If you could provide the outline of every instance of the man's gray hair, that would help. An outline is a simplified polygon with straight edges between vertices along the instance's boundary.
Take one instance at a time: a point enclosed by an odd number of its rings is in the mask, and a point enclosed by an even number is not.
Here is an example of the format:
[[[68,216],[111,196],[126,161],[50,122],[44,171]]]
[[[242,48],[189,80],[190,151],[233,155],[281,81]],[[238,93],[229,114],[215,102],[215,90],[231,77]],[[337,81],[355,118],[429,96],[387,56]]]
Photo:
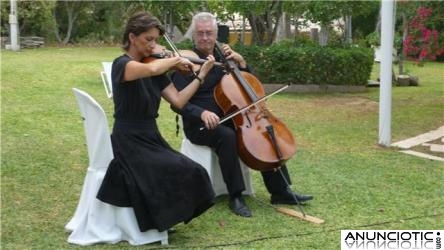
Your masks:
[[[207,22],[212,22],[213,27],[216,32],[218,31],[218,27],[216,17],[212,14],[208,12],[200,12],[193,16],[192,23],[190,29],[191,29],[191,33],[194,33],[196,25],[196,23]]]

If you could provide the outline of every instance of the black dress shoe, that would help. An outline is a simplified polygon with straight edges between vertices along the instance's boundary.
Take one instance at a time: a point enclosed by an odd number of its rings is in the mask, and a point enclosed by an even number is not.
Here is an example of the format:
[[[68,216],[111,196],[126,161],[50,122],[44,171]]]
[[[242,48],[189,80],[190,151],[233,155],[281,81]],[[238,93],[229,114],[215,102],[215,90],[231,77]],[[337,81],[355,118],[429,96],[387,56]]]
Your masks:
[[[242,197],[238,197],[234,198],[231,198],[229,202],[229,206],[232,212],[236,214],[237,215],[244,217],[251,217],[252,215],[251,211],[249,209],[245,203]]]
[[[298,194],[291,191],[287,191],[287,192],[280,194],[272,194],[271,197],[271,204],[285,204],[294,205],[303,203],[313,199],[313,195],[308,195]]]

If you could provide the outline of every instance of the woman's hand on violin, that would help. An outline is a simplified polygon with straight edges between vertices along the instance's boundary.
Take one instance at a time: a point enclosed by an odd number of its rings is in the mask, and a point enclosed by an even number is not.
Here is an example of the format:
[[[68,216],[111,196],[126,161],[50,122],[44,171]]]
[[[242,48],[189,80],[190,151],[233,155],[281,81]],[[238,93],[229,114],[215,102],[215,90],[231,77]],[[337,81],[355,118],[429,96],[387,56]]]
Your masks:
[[[199,77],[203,79],[208,73],[214,65],[215,61],[215,59],[213,55],[209,55],[207,58],[207,61],[201,66],[200,71]],[[201,75],[202,74],[204,75]]]
[[[177,60],[177,61],[175,65],[173,66],[179,70],[184,71],[191,71],[193,67],[194,64],[188,59],[183,57],[176,56],[173,58]]]
[[[235,61],[238,65],[238,66],[242,68],[246,68],[247,66],[245,59],[238,53],[233,50],[232,50],[230,46],[226,44],[225,43],[222,47],[223,52],[226,58],[226,59],[230,59]]]
[[[201,118],[205,125],[206,129],[213,129],[217,126],[218,126],[220,118],[214,113],[210,111],[206,110],[201,114]]]

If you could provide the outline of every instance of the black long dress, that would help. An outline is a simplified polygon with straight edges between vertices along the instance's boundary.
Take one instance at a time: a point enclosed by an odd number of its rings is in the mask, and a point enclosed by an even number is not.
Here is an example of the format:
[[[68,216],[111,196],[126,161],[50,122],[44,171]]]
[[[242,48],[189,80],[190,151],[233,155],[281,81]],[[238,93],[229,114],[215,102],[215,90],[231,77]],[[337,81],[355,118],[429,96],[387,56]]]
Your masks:
[[[202,166],[171,148],[161,135],[156,124],[157,112],[160,104],[161,92],[170,82],[165,75],[140,79],[130,82],[123,82],[123,77],[126,64],[131,60],[127,55],[122,55],[113,61],[112,72],[114,111],[115,120],[111,137],[114,157],[110,164],[98,194],[97,198],[107,203],[117,206],[134,208],[140,231],[152,229],[163,231],[181,222],[187,223],[204,212],[214,204],[214,194],[208,174]]]

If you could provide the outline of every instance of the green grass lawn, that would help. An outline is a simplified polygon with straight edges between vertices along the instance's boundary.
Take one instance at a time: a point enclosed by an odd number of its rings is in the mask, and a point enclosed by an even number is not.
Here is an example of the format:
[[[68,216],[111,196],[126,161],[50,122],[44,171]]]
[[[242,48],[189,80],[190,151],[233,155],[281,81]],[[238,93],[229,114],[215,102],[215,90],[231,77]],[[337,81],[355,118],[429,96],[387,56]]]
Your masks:
[[[370,88],[364,93],[305,94],[289,93],[274,96],[267,102],[270,109],[288,125],[294,133],[298,146],[297,154],[287,164],[293,181],[292,190],[315,195],[315,199],[303,208],[307,214],[324,219],[326,223],[318,225],[275,212],[273,208],[264,204],[269,198],[258,172],[252,172],[256,198],[246,198],[254,217],[246,218],[235,216],[228,210],[226,197],[221,197],[213,208],[187,225],[180,224],[169,238],[169,248],[205,248],[213,246],[230,249],[246,248],[269,249],[340,249],[340,229],[444,229],[444,164],[400,153],[394,149],[378,146],[379,88]],[[75,87],[87,91],[102,105],[112,125],[112,100],[107,98],[100,77],[101,61],[110,61],[121,53],[119,48],[56,48],[26,49],[19,52],[1,51],[1,243],[2,249],[82,249],[68,243],[64,226],[74,214],[88,163],[83,126],[71,88]],[[407,71],[419,77],[420,87],[393,87],[392,92],[392,142],[402,140],[444,126],[444,63],[426,63],[423,68],[407,62]],[[179,148],[181,138],[175,136],[174,114],[163,102],[158,121],[164,136],[174,148]],[[132,248],[127,242],[114,245],[94,245],[91,249],[119,249]],[[142,247],[146,249],[161,247],[159,242]]]

